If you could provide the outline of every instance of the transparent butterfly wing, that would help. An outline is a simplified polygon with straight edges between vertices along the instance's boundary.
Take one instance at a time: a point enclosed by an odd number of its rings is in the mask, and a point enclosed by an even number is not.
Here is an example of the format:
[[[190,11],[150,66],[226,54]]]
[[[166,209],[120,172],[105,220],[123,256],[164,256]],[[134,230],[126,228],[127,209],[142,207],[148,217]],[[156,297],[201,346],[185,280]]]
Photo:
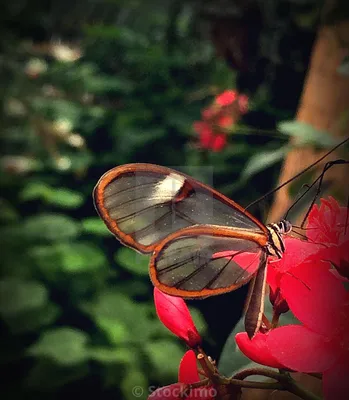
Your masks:
[[[239,232],[224,228],[220,229],[215,226],[197,226],[184,229],[166,239],[156,247],[150,262],[150,275],[153,282],[159,289],[169,294],[186,298],[200,298],[220,294],[234,290],[248,282],[256,273],[260,266],[261,260],[265,260],[264,235],[250,235],[247,239],[243,231]]]
[[[94,200],[97,211],[113,234],[123,243],[142,252],[152,252],[157,244],[165,238],[178,230],[195,225],[209,224],[225,227],[231,227],[253,232],[266,232],[265,227],[238,205],[215,190],[183,174],[171,169],[150,164],[130,164],[112,169],[101,178],[94,190]]]

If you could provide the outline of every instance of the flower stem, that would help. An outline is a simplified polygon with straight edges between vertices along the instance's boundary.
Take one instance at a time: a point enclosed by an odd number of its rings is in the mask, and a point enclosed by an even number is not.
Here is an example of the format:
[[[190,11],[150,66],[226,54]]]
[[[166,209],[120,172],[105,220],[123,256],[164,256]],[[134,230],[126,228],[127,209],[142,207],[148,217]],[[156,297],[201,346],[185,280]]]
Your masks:
[[[268,377],[275,380],[279,381],[280,379],[281,374],[272,370],[264,368],[257,368],[259,367],[255,368],[246,369],[235,374],[232,378],[242,380],[249,376],[254,375],[260,375]]]
[[[234,375],[229,381],[233,384],[238,384],[242,381],[249,376],[254,375],[261,375],[273,379],[277,381],[277,383],[256,382],[247,382],[251,385],[245,386],[246,381],[242,387],[260,388],[269,389],[274,388],[266,385],[275,385],[274,389],[279,390],[286,390],[292,393],[305,400],[320,400],[318,396],[315,395],[299,385],[291,376],[288,372],[275,372],[275,371],[263,368],[250,368],[242,371]],[[263,383],[266,386],[259,386]]]
[[[286,390],[283,386],[282,384],[275,382],[266,382],[246,381],[232,378],[228,381],[230,385],[238,386],[242,388],[267,389],[265,390]]]
[[[284,385],[285,389],[299,397],[305,400],[320,400],[320,398],[311,392],[297,384],[290,376],[288,379],[281,383]]]

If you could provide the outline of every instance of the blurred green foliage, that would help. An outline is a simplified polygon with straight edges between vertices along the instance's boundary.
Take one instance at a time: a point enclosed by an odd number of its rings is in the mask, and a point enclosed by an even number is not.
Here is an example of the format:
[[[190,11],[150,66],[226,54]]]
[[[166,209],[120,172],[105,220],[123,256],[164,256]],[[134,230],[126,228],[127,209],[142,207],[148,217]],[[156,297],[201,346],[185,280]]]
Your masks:
[[[2,323],[1,360],[7,379],[6,398],[40,397],[53,398],[74,390],[74,385],[79,384],[83,393],[133,399],[132,388],[138,386],[144,388],[144,399],[148,394],[146,388],[150,385],[166,384],[176,379],[178,364],[186,348],[157,319],[152,300],[152,290],[147,271],[148,259],[120,246],[98,218],[93,206],[91,192],[99,177],[109,168],[126,162],[143,161],[171,165],[201,165],[201,156],[191,142],[191,127],[213,85],[223,88],[233,85],[233,74],[220,62],[216,62],[212,46],[198,35],[190,17],[193,8],[184,9],[175,19],[175,26],[171,28],[171,3],[165,4],[146,18],[142,26],[133,25],[132,18],[126,18],[126,23],[108,23],[106,16],[96,20],[88,13],[85,23],[79,27],[80,40],[71,42],[67,39],[36,40],[35,33],[43,28],[42,11],[38,5],[31,7],[18,3],[18,11],[10,4],[5,11],[18,23],[16,31],[5,25],[4,51],[1,57],[2,107],[1,120],[2,168],[1,181],[2,190],[0,217],[2,224],[0,234],[2,261],[0,288],[0,314]],[[132,4],[116,4],[109,7],[116,20],[123,20],[123,13],[130,13],[138,19],[142,10],[134,10]],[[200,332],[205,333],[205,323],[198,310],[193,310]],[[45,17],[50,25],[57,16],[46,11]],[[35,28],[32,37],[23,28],[27,25]],[[170,44],[167,35],[174,35],[174,42]]]

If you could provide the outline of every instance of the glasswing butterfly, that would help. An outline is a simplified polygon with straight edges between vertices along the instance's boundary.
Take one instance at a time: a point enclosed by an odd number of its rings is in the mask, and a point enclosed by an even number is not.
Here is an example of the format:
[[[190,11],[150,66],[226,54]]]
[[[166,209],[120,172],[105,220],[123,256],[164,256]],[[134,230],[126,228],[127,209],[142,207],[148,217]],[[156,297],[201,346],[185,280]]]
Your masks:
[[[252,280],[245,319],[245,329],[251,339],[258,331],[262,322],[266,281],[266,268],[268,257],[281,258],[285,250],[283,236],[291,231],[292,225],[285,219],[276,224],[264,225],[238,204],[212,188],[178,171],[157,165],[136,163],[124,165],[111,169],[102,176],[95,187],[93,193],[94,204],[98,213],[108,228],[121,243],[141,253],[151,254],[149,269],[150,277],[154,285],[167,294],[188,299],[200,299],[233,291]],[[304,173],[332,152],[335,148],[303,171]]]

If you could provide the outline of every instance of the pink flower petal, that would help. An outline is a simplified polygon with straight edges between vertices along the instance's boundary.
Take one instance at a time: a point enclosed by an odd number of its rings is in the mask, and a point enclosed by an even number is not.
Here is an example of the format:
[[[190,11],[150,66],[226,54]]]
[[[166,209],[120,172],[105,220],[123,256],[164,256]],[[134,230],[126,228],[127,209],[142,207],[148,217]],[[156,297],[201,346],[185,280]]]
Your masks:
[[[321,199],[321,206],[314,205],[314,206],[309,214],[307,228],[307,237],[315,242],[324,243],[340,244],[344,241],[349,239],[349,228],[345,235],[345,225],[348,211],[346,207],[340,207],[337,201],[332,196],[327,199]]]
[[[323,393],[326,400],[334,400],[347,399],[349,392],[349,352],[347,352],[340,360],[327,370],[323,374],[322,384],[323,386]]]
[[[252,340],[250,340],[246,332],[241,332],[236,335],[235,338],[236,343],[243,354],[253,361],[266,366],[277,368],[284,368],[284,365],[282,364],[273,357],[267,344],[267,340],[268,334],[264,334],[259,332],[256,334]]]
[[[211,146],[211,149],[216,152],[223,150],[227,143],[227,139],[226,135],[222,133],[223,134],[216,134],[213,138]]]
[[[293,314],[306,326],[315,332],[331,337],[341,322],[341,316],[340,309],[346,298],[346,290],[342,284],[329,270],[329,263],[320,262],[317,263],[312,260],[292,269],[282,277],[280,285],[281,293],[286,300]]]
[[[225,257],[227,260],[231,260],[232,257],[234,257],[234,262],[239,265],[242,270],[247,270],[251,276],[256,272],[259,266],[260,262],[260,253],[251,253],[247,252],[239,253],[239,250],[228,250],[226,251],[217,252],[212,255],[212,259]]]
[[[188,350],[182,358],[179,366],[178,377],[179,382],[185,383],[188,384],[194,383],[200,381],[200,380],[197,367],[197,359],[195,354],[193,350]]]
[[[300,372],[313,373],[322,372],[332,366],[338,357],[338,347],[335,343],[326,341],[325,337],[308,330],[306,327],[298,325],[287,325],[275,329],[269,332],[267,339],[267,346],[271,349],[271,353],[279,363],[281,363],[290,369]]]
[[[269,263],[270,267],[274,268],[280,272],[285,272],[294,267],[304,262],[309,257],[317,254],[323,247],[322,245],[304,241],[299,239],[290,237],[286,237],[284,241],[286,250],[281,260],[274,262]]]
[[[346,241],[339,245],[330,245],[319,252],[317,256],[320,260],[330,261],[333,267],[336,268],[340,275],[345,278],[349,279],[349,241]]]
[[[194,324],[188,308],[183,299],[165,294],[158,289],[154,287],[154,300],[157,314],[161,322],[173,333],[180,338],[186,341],[187,344],[191,347],[195,347],[201,343],[201,338]]]
[[[232,90],[226,90],[216,97],[215,101],[216,103],[217,104],[221,106],[225,106],[229,105],[234,102],[237,98],[237,92]]]
[[[275,268],[274,268],[272,264],[269,264],[267,270],[267,282],[272,290],[273,290],[275,293],[276,289],[280,287],[280,281],[283,275],[283,273],[281,273]]]

